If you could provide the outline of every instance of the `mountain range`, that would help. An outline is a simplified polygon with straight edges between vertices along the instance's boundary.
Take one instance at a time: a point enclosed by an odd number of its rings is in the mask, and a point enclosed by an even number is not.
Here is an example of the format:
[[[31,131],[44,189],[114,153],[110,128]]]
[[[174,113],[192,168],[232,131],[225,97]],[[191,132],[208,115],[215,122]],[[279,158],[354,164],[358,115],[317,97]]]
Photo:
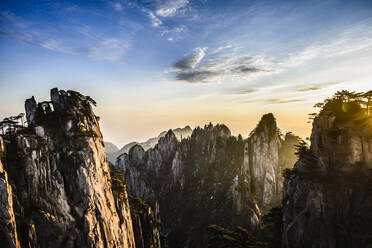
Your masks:
[[[264,114],[255,128],[245,140],[241,135],[233,136],[226,125],[209,123],[202,127],[169,130],[142,144],[134,144],[118,156],[114,163],[109,163],[106,153],[120,153],[116,147],[103,141],[98,119],[93,110],[94,100],[75,91],[67,91],[51,89],[51,100],[37,103],[33,96],[25,101],[27,125],[19,121],[23,115],[6,118],[1,122],[0,151],[0,241],[1,247],[105,247],[146,248],[251,247],[320,248],[355,247],[368,248],[372,246],[372,119],[371,92],[361,93],[342,91],[318,104],[319,112],[312,115],[313,128],[309,143],[292,133],[282,134],[272,113]]]

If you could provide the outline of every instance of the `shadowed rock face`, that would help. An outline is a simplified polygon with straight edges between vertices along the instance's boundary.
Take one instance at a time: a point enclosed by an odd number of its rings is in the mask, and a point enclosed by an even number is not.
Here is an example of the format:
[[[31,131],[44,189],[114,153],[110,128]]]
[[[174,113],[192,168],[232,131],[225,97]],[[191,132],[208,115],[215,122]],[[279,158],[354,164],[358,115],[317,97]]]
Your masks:
[[[355,247],[372,247],[372,194],[372,165],[370,157],[372,144],[371,135],[365,135],[372,132],[371,118],[358,122],[350,120],[339,123],[334,113],[324,111],[314,120],[311,138],[310,156],[301,158],[296,164],[293,172],[288,174],[284,182],[283,197],[283,247],[327,247],[331,248],[342,247],[348,248]]]
[[[87,99],[78,93],[71,91],[66,92],[55,89],[52,92],[52,102],[44,102],[37,105],[36,111],[26,103],[26,114],[29,118],[29,127],[11,136],[6,137],[5,169],[9,179],[2,179],[1,185],[6,185],[8,195],[13,194],[13,205],[14,217],[11,213],[12,208],[10,199],[7,204],[9,212],[7,219],[3,218],[5,211],[1,211],[2,219],[10,222],[8,235],[16,247],[17,236],[22,247],[135,247],[132,225],[129,206],[125,190],[123,193],[125,197],[118,199],[114,197],[111,185],[111,180],[101,133],[98,122]],[[1,203],[3,207],[5,194],[1,194]]]
[[[294,164],[294,157],[287,157],[281,151],[282,144],[287,144],[286,152],[294,151],[290,138],[283,140],[276,125],[275,119],[271,114],[263,117],[260,123],[247,140],[231,136],[230,130],[224,125],[207,125],[203,128],[196,128],[190,137],[179,142],[173,132],[169,131],[158,143],[155,147],[146,151],[142,147],[137,145],[131,148],[128,154],[124,153],[119,157],[115,166],[121,170],[124,176],[129,182],[129,193],[142,198],[152,206],[160,216],[162,224],[162,233],[168,242],[170,247],[206,247],[206,229],[209,224],[216,224],[227,227],[241,225],[254,232],[258,231],[259,220],[261,213],[259,206],[264,209],[276,204],[280,205],[281,195],[281,169],[286,167],[288,162]]]

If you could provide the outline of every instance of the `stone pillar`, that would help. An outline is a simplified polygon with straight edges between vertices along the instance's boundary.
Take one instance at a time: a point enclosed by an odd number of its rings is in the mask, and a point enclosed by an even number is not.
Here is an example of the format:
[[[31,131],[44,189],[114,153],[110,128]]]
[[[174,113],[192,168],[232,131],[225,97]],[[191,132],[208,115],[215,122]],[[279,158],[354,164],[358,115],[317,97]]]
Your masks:
[[[26,118],[29,126],[31,126],[35,125],[35,119],[34,121],[35,115],[35,113],[37,108],[37,104],[35,100],[34,96],[30,97],[32,98],[26,99],[25,104]]]
[[[54,103],[59,103],[59,92],[58,88],[54,88],[52,89],[51,90],[51,94],[50,92],[51,96],[51,101]]]

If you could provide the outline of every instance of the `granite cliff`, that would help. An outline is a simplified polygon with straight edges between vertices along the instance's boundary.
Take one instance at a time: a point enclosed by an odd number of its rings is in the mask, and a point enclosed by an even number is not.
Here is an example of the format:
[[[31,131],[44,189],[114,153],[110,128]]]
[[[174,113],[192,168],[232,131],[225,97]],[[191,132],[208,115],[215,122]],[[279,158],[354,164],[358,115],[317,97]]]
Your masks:
[[[348,248],[355,247],[372,247],[372,199],[371,195],[372,189],[372,122],[369,101],[363,102],[363,94],[343,91],[337,92],[334,97],[318,105],[322,108],[319,114],[315,115],[311,138],[311,146],[301,145],[298,152],[300,158],[296,163],[293,170],[286,170],[283,193],[283,247],[327,247],[331,248],[342,247]]]
[[[51,89],[51,101],[38,103],[32,98],[26,100],[25,107],[28,126],[24,127],[8,121],[8,126],[3,134],[5,145],[1,142],[1,160],[0,169],[1,177],[0,181],[1,201],[0,219],[1,223],[1,243],[8,247],[144,247],[135,245],[135,235],[133,229],[131,212],[125,185],[121,180],[113,175],[106,158],[104,145],[98,122],[98,117],[94,115],[91,105],[95,105],[94,100],[77,92]],[[137,213],[134,227],[138,227],[150,212],[143,214]],[[139,239],[145,236],[137,233]]]

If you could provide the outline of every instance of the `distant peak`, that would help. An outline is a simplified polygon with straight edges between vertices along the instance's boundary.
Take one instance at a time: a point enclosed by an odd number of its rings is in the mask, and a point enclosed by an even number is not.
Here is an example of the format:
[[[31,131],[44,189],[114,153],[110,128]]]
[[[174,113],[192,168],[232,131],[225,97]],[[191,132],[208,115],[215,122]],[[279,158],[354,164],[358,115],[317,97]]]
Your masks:
[[[166,139],[171,139],[176,138],[176,137],[172,129],[168,130],[165,136]]]
[[[168,130],[164,137],[162,137],[159,139],[159,143],[169,143],[176,142],[178,141],[176,136],[172,130],[170,130],[172,129]]]
[[[261,118],[255,129],[252,131],[251,135],[255,133],[263,132],[267,132],[272,135],[278,131],[276,120],[276,119],[272,113],[266,113],[268,114],[264,114]]]
[[[229,128],[225,125],[223,124],[219,124],[213,125],[210,121],[210,123],[205,125],[204,128],[197,127],[193,130],[192,135],[192,137],[194,137],[206,135],[215,136],[215,137],[219,136],[223,136],[227,137],[231,136],[231,132]]]

